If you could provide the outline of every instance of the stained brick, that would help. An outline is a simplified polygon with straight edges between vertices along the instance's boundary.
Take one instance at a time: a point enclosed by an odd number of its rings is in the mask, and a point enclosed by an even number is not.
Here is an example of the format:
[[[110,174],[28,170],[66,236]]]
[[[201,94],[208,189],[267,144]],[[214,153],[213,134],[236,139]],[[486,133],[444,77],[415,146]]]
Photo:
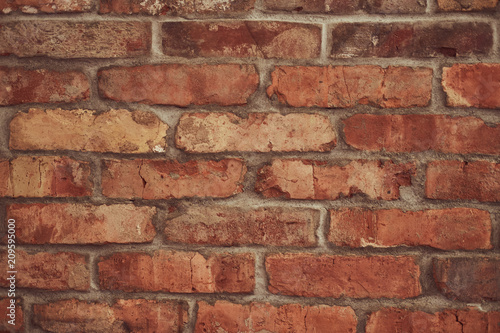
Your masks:
[[[138,207],[129,204],[105,205],[96,206],[88,204],[15,204],[7,206],[7,218],[16,220],[16,242],[26,244],[90,244],[151,242],[156,234],[152,221],[156,209],[152,207]]]
[[[74,71],[53,71],[45,69],[31,70],[27,70],[20,67],[0,67],[0,105],[4,106],[9,105],[14,105],[26,103],[66,103],[87,100],[90,94],[89,89],[89,82],[83,73]]]
[[[228,159],[219,161],[197,161],[193,160],[185,163],[180,163],[176,161],[154,160],[105,160],[102,176],[103,195],[111,197],[154,199],[163,199],[189,197],[228,197],[243,191],[243,179],[247,169],[240,159]]]
[[[272,73],[272,83],[267,90],[268,97],[276,95],[280,103],[296,107],[310,107],[315,106],[329,108],[344,108],[353,107],[360,104],[388,108],[424,106],[429,104],[431,96],[431,89],[432,69],[426,68],[394,67],[382,68],[378,66],[365,65],[328,67],[278,66]]]
[[[3,23],[0,27],[0,55],[8,55],[12,54],[21,57],[46,56],[57,58],[108,58],[129,57],[149,54],[151,39],[151,28],[150,23],[142,22],[121,22],[103,21],[87,23],[81,22],[38,20],[40,21],[23,21]]]
[[[195,105],[216,104],[221,106],[246,104],[249,97],[257,89],[259,78],[254,66],[248,65],[225,64],[221,65],[191,65],[170,64],[166,65],[147,65],[136,67],[118,67],[102,70],[98,73],[99,79],[99,90],[102,96],[106,98],[119,101],[182,106]]]
[[[0,0],[0,9],[1,13],[6,14],[13,12],[20,12],[29,14],[46,13],[57,13],[80,12],[89,12],[92,8],[93,2],[90,0],[71,0],[69,1],[61,0]]]
[[[10,298],[0,298],[0,331],[8,333],[9,332],[24,332],[24,313],[21,304],[20,299]],[[8,322],[10,321],[14,321],[14,325]],[[13,306],[11,300],[15,301]]]
[[[162,27],[163,49],[165,54],[170,56],[195,57],[248,57],[288,59],[313,58],[319,57],[321,46],[321,28],[317,25],[283,22],[261,21],[240,21],[204,22],[165,22]]]
[[[28,113],[19,112],[10,123],[10,148],[21,150],[65,150],[130,153],[164,152],[166,147],[165,137],[168,126],[152,113],[142,111],[112,110],[99,114],[90,110],[66,110],[58,109],[52,110],[30,109]]]
[[[411,163],[403,164],[395,164],[391,162],[371,161],[363,160],[353,161],[344,166],[328,165],[325,162],[293,159],[283,160],[276,159],[269,165],[265,166],[259,170],[255,190],[267,197],[278,197],[282,196],[293,199],[335,200],[344,196],[350,197],[355,194],[363,194],[373,199],[394,200],[399,199],[399,187],[411,185],[411,175],[415,175],[415,165]]]
[[[496,7],[498,3],[498,0],[471,0],[466,2],[457,0],[437,0],[438,11],[451,12],[465,12],[486,11],[490,11],[494,12]]]
[[[266,268],[269,278],[269,291],[275,294],[311,297],[328,297],[379,298],[383,297],[392,298],[408,298],[420,295],[421,289],[419,281],[420,271],[419,267],[411,257],[374,256],[370,257],[318,255],[299,253],[301,254],[281,254],[271,255],[266,258]]]
[[[255,209],[247,209],[224,207],[208,207],[199,206],[193,207],[166,221],[165,235],[168,241],[195,244],[209,244],[227,246],[257,244],[261,245],[284,246],[312,246],[316,244],[315,233],[319,220],[319,211],[308,209],[280,208],[274,207]]]
[[[442,115],[378,115],[358,114],[344,120],[344,128],[346,143],[359,150],[397,152],[409,152],[431,150],[448,153],[465,154],[469,153],[492,154],[500,154],[500,125],[486,125],[484,121],[479,118],[471,117],[453,117]]]
[[[215,254],[205,257],[195,252],[184,252],[160,250],[151,255],[143,253],[117,253],[107,258],[100,258],[99,267],[99,280],[101,289],[131,291],[158,291],[176,293],[217,293],[221,292],[234,293],[249,293],[253,291],[254,285],[254,257],[250,254]]]
[[[329,241],[341,246],[360,247],[369,246],[380,247],[401,246],[420,246],[424,245],[446,250],[459,249],[469,250],[478,249],[491,249],[491,215],[486,211],[468,208],[457,208],[436,210],[404,211],[398,209],[380,210],[371,210],[356,208],[344,208],[330,211],[330,230],[328,236]]]
[[[276,113],[250,113],[247,118],[241,118],[231,113],[184,113],[180,119],[175,138],[177,147],[192,153],[210,153],[228,151],[255,151],[259,152],[280,151],[327,151],[333,149],[336,143],[336,135],[332,125],[327,117],[316,114],[307,114],[303,113],[283,115]]]
[[[360,14],[364,12],[371,13],[393,14],[416,13],[425,13],[426,3],[420,0],[407,0],[395,2],[390,0],[368,0],[365,2],[358,0],[339,1],[331,0],[264,0],[264,6],[269,11],[291,11],[304,14],[313,13],[338,14]]]

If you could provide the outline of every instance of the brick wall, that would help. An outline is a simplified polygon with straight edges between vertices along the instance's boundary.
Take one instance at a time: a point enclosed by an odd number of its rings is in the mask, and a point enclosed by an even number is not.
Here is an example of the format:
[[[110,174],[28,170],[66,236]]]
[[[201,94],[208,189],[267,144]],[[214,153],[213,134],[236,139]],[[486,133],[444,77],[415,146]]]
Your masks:
[[[500,333],[500,12],[496,0],[344,0],[0,0],[0,212],[2,240],[0,279],[0,331],[31,332],[481,332]],[[7,234],[7,219],[16,220],[16,326],[8,325]]]

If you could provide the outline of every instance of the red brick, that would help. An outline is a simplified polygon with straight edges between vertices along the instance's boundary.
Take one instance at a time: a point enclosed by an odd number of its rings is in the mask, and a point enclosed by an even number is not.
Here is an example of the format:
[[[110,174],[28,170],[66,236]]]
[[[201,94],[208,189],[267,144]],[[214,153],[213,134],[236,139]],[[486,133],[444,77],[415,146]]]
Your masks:
[[[330,230],[328,236],[329,241],[339,246],[362,247],[369,246],[380,247],[401,246],[429,246],[446,250],[461,249],[465,250],[482,249],[491,249],[491,221],[490,214],[486,211],[468,208],[458,208],[435,210],[411,211],[403,211],[398,209],[380,210],[372,210],[356,208],[344,208],[330,211]]]
[[[355,14],[364,12],[373,13],[393,14],[402,13],[425,13],[426,4],[424,1],[414,0],[407,0],[395,2],[390,0],[368,0],[365,2],[358,0],[341,1],[329,0],[264,0],[264,5],[267,10],[292,11],[298,13],[315,13],[338,14]]]
[[[105,21],[93,22],[45,21],[35,21],[6,22],[0,26],[0,55],[8,55],[12,54],[21,57],[45,56],[57,58],[106,58],[129,57],[149,54],[151,39],[151,24],[144,22],[119,22]]]
[[[101,289],[130,291],[158,291],[176,293],[217,293],[221,292],[234,293],[249,293],[253,291],[254,285],[254,257],[250,254],[212,254],[207,258],[196,252],[181,252],[160,250],[151,255],[144,253],[117,253],[107,258],[101,257],[98,265],[100,285]]]
[[[270,98],[275,94],[280,103],[296,107],[310,107],[315,106],[329,108],[346,108],[358,105],[368,105],[387,108],[425,106],[429,104],[431,96],[431,89],[432,69],[426,68],[394,67],[382,68],[378,66],[366,65],[359,65],[351,67],[347,66],[328,67],[278,66],[272,73],[272,85],[268,87],[267,93]]]
[[[403,309],[393,308],[384,308],[376,312],[370,314],[368,320],[366,328],[366,333],[374,333],[383,332],[387,333],[396,332],[436,332],[444,333],[467,332],[477,332],[492,333],[497,332],[500,327],[500,312],[481,312],[470,308],[457,310],[452,309],[434,313],[428,313],[420,311],[411,311]]]
[[[165,15],[191,17],[206,16],[224,16],[241,15],[250,12],[253,8],[255,0],[233,0],[229,1],[221,0],[200,0],[194,1],[176,0],[154,1],[153,0],[140,2],[131,0],[101,0],[99,9],[100,13],[131,14]]]
[[[1,13],[6,14],[13,12],[20,12],[32,14],[36,14],[40,12],[45,13],[57,13],[80,12],[89,12],[92,8],[93,1],[89,0],[72,0],[68,1],[62,0],[0,0],[0,9]]]
[[[500,95],[497,93],[500,88],[500,64],[493,64],[480,63],[476,64],[455,64],[451,67],[443,67],[442,85],[447,97],[447,105],[457,107],[466,107],[489,108],[495,109],[500,107]]]
[[[278,307],[267,303],[259,303],[253,302],[248,305],[235,304],[225,301],[217,301],[213,306],[203,301],[198,303],[198,311],[195,332],[273,332],[277,333],[302,332],[318,332],[339,333],[356,332],[357,318],[352,308],[346,307],[320,305],[316,306],[305,306],[298,304],[286,304]]]
[[[32,70],[28,70],[18,67],[0,67],[0,105],[4,106],[9,105],[14,105],[26,103],[66,103],[87,100],[89,97],[89,82],[83,73],[74,71],[61,72],[44,69]]]
[[[218,65],[194,65],[168,64],[166,65],[149,65],[134,67],[118,67],[102,70],[98,73],[99,79],[99,91],[103,97],[118,101],[182,106],[195,105],[215,104],[223,106],[234,105],[243,105],[247,103],[247,99],[256,91],[259,80],[255,67],[251,65],[226,64]]]
[[[330,151],[336,146],[336,135],[332,125],[327,117],[316,114],[297,113],[285,115],[277,113],[250,113],[247,118],[241,118],[231,113],[184,113],[180,119],[175,138],[177,147],[192,153],[209,153],[229,151],[255,151],[259,152],[282,151]]]
[[[22,307],[19,299],[9,298],[0,298],[0,332],[24,332],[24,327],[23,323],[24,319],[24,315]],[[14,305],[14,309],[8,309],[8,307],[12,306],[11,300],[15,301]],[[14,320],[14,326],[8,322],[11,321]],[[11,316],[14,315],[14,317]]]
[[[16,249],[15,254],[16,288],[28,288],[43,289],[55,291],[64,290],[88,290],[90,286],[90,274],[85,256],[79,254],[66,252],[53,253],[43,252],[32,254]],[[10,276],[6,270],[1,273],[0,286],[7,287],[10,283],[6,278]],[[0,262],[5,268],[7,265],[7,251],[0,252]]]
[[[36,325],[50,332],[93,332],[97,333],[120,332],[136,332],[140,333],[167,332],[180,332],[187,321],[187,310],[182,303],[174,301],[160,301],[140,299],[118,300],[111,306],[106,303],[89,302],[71,299],[44,304],[35,304],[33,308],[34,312],[33,320]]]
[[[99,114],[90,110],[66,110],[58,109],[52,110],[30,109],[28,113],[18,112],[10,124],[10,148],[20,150],[65,150],[130,153],[164,152],[166,147],[165,137],[168,126],[159,119],[154,113],[141,111],[112,110]]]
[[[8,161],[0,161],[0,168],[3,172],[0,175],[0,196],[17,197],[45,197],[49,196],[56,197],[83,196],[90,196],[92,193],[92,183],[89,178],[90,176],[90,167],[88,162],[74,160],[67,157],[47,156],[29,157],[31,156],[22,156]]]
[[[487,161],[480,161],[468,162],[449,160],[443,160],[430,162],[427,167],[425,189],[426,197],[433,199],[452,200],[477,200],[483,202],[496,202],[500,201],[500,164],[491,163]]]
[[[468,302],[500,301],[500,259],[496,258],[479,258],[459,258],[435,259],[433,263],[434,269],[434,278],[437,286],[441,293],[450,299]]]
[[[319,57],[321,49],[321,29],[318,25],[284,22],[262,21],[233,21],[191,22],[165,22],[162,27],[163,49],[165,54],[170,56],[195,57],[247,57],[293,59],[306,59]]]
[[[278,246],[312,246],[316,244],[315,231],[319,222],[319,211],[302,208],[298,209],[273,207],[256,209],[245,209],[219,206],[215,207],[194,206],[185,211],[180,212],[166,222],[165,234],[168,241],[173,242],[195,244],[210,244],[223,246],[246,245],[252,244]]]
[[[240,159],[227,159],[219,161],[197,161],[193,160],[185,163],[180,163],[176,161],[154,160],[105,160],[102,178],[103,195],[110,197],[154,199],[163,199],[189,197],[228,197],[243,191],[243,179],[247,169]]]
[[[380,115],[358,114],[344,120],[345,128],[344,128],[346,143],[360,150],[396,152],[407,152],[431,150],[448,153],[465,154],[469,153],[490,154],[500,154],[500,126],[486,125],[484,121],[475,117],[453,117],[442,115]]]
[[[444,56],[448,57],[480,55],[487,55],[493,46],[493,33],[490,25],[486,23],[458,23],[454,22],[436,23],[426,22],[416,23],[409,24],[405,23],[376,24],[370,23],[344,23],[332,26],[332,49],[331,56],[335,58],[368,57],[436,57]]]
[[[95,244],[118,243],[132,243],[151,242],[156,234],[152,219],[156,212],[156,207],[139,207],[129,204],[104,205],[96,206],[88,204],[14,204],[7,206],[7,218],[16,220],[16,242],[24,244]]]
[[[399,199],[399,186],[411,186],[411,175],[415,175],[415,167],[414,163],[400,164],[395,164],[391,161],[372,161],[364,160],[352,161],[344,166],[332,165],[327,165],[326,162],[290,159],[286,160],[275,159],[271,165],[267,165],[259,170],[255,190],[267,197],[278,197],[283,196],[287,198],[297,199],[335,200],[345,196],[350,197],[355,194],[363,194],[373,199],[394,200]]]
[[[303,254],[277,254],[266,257],[266,268],[269,278],[269,291],[275,294],[311,297],[331,297],[338,298],[342,297],[363,298],[409,298],[418,296],[421,292],[421,287],[419,281],[420,271],[419,267],[411,257],[374,256],[370,257]]]
[[[496,7],[498,3],[498,0],[473,0],[465,2],[457,0],[437,0],[438,11],[450,12],[451,11],[468,12],[475,11],[489,11],[494,12]]]

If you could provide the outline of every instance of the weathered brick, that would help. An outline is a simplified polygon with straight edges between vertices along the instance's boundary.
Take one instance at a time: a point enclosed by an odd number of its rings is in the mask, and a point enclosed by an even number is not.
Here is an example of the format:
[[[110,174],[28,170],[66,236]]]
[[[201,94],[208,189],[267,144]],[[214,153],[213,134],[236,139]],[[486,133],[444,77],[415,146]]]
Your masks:
[[[92,183],[89,178],[90,176],[90,166],[88,162],[74,160],[67,157],[45,156],[29,157],[31,156],[21,156],[8,161],[0,161],[0,196],[17,197],[45,197],[49,196],[56,197],[83,196],[90,196],[92,193]]]
[[[302,208],[298,209],[273,207],[256,209],[247,209],[224,207],[213,207],[196,206],[190,208],[186,211],[175,214],[173,218],[166,220],[165,236],[168,241],[195,244],[209,244],[227,246],[256,244],[260,245],[283,246],[312,246],[316,244],[315,231],[319,222],[319,211]]]
[[[184,113],[180,119],[175,138],[177,147],[192,153],[209,153],[229,151],[255,151],[259,152],[282,151],[327,151],[333,149],[336,144],[336,135],[332,125],[327,117],[316,114],[297,113],[285,115],[277,113],[250,113],[247,118],[241,118],[231,113]]]
[[[420,270],[414,259],[410,257],[376,256],[369,257],[349,256],[303,254],[281,254],[271,255],[266,258],[266,268],[269,278],[269,291],[275,294],[314,297],[328,297],[379,298],[383,297],[392,298],[408,298],[420,295],[421,287],[419,282]]]
[[[498,332],[497,328],[500,328],[500,312],[483,312],[471,308],[458,310],[452,309],[434,313],[428,313],[420,311],[410,311],[405,309],[393,308],[382,308],[382,309],[369,315],[365,333],[373,333],[384,332],[388,333],[405,332],[439,332],[444,333],[467,332],[487,332],[489,333]]]
[[[151,39],[151,24],[144,22],[119,22],[105,21],[93,22],[45,21],[23,21],[3,23],[0,27],[0,55],[8,55],[12,54],[21,57],[46,56],[57,58],[106,58],[129,57],[149,54]]]
[[[90,286],[90,276],[86,258],[82,255],[74,253],[65,252],[53,253],[42,252],[31,254],[21,250],[16,249],[15,256],[16,280],[15,284],[17,288],[26,288],[45,289],[54,291],[63,290],[88,290]],[[6,270],[1,273],[0,286],[6,287],[10,284],[6,278],[10,276]],[[8,254],[6,250],[0,253],[0,262],[5,267],[7,267]]]
[[[494,11],[498,3],[498,0],[470,0],[466,1],[454,0],[437,0],[438,10],[447,12],[454,11],[466,12],[477,11]]]
[[[0,105],[4,106],[9,105],[14,105],[26,103],[66,103],[87,100],[90,94],[89,89],[89,82],[83,73],[74,71],[59,72],[44,69],[32,70],[27,70],[20,67],[0,67]]]
[[[191,17],[206,16],[228,16],[245,14],[252,10],[256,0],[198,0],[194,1],[176,0],[167,0],[163,1],[151,0],[142,1],[128,0],[100,0],[99,12],[103,14],[109,13],[122,14],[134,14],[165,15]]]
[[[458,208],[435,210],[411,211],[403,211],[398,209],[380,210],[372,210],[357,208],[343,208],[330,211],[330,230],[328,236],[328,240],[339,246],[362,247],[366,246],[385,247],[405,245],[406,246],[429,246],[445,250],[460,249],[466,250],[481,249],[491,249],[491,215],[486,211],[468,208]]]
[[[331,56],[337,58],[366,57],[436,57],[441,56],[454,57],[478,55],[485,55],[491,50],[493,43],[493,33],[490,25],[486,23],[458,23],[454,22],[436,23],[399,23],[380,24],[376,23],[344,23],[332,26],[332,49]]]
[[[258,303],[254,302],[247,305],[236,304],[225,301],[218,301],[213,305],[203,302],[198,302],[198,311],[195,332],[273,332],[277,333],[294,332],[320,332],[339,333],[356,332],[357,318],[352,308],[346,307],[320,305],[316,306],[305,306],[298,304],[287,304],[277,307],[267,303]]]
[[[365,2],[358,0],[339,1],[331,0],[264,0],[264,5],[267,10],[292,11],[299,13],[315,13],[338,14],[356,14],[364,12],[373,13],[393,14],[402,13],[421,13],[425,12],[426,5],[425,1],[417,0],[404,0],[396,2],[389,0],[368,0]]]
[[[147,333],[160,332],[180,332],[187,321],[187,310],[182,303],[175,301],[160,301],[140,299],[117,300],[114,304],[81,301],[76,299],[70,299],[44,304],[34,304],[33,309],[33,320],[36,325],[47,331],[54,332],[88,332],[103,333],[114,332],[118,333],[133,332]]]
[[[130,153],[164,152],[166,147],[165,137],[168,126],[152,113],[142,111],[112,110],[99,114],[90,110],[66,110],[58,109],[52,110],[30,109],[28,113],[18,112],[10,124],[10,148],[21,150],[65,150]]]
[[[455,64],[451,67],[443,67],[442,83],[443,89],[447,97],[447,105],[455,107],[466,107],[489,108],[495,109],[500,107],[500,94],[496,93],[500,90],[500,64],[493,64],[480,63],[476,64]]]
[[[459,258],[437,259],[433,260],[434,274],[434,278],[437,286],[441,293],[450,299],[468,302],[495,301],[500,301],[500,259],[496,258],[477,257],[475,258]]]
[[[160,250],[151,255],[144,253],[117,253],[107,258],[101,257],[98,265],[100,285],[102,289],[130,291],[157,291],[177,293],[217,293],[221,292],[234,293],[249,293],[253,291],[254,285],[254,257],[250,254],[212,254],[207,258],[196,252],[180,252]]]
[[[64,0],[0,0],[0,14],[8,14],[12,12],[21,12],[29,14],[36,14],[40,12],[45,13],[57,13],[80,12],[89,12],[92,8],[93,1],[89,0],[72,0],[68,1]]]
[[[353,107],[360,104],[387,108],[425,106],[429,104],[431,96],[432,69],[428,68],[393,67],[384,68],[370,65],[359,65],[354,67],[344,66],[328,67],[278,66],[272,73],[272,85],[268,87],[267,94],[271,98],[275,93],[280,103],[296,107],[309,107],[316,106],[328,108],[344,108]]]
[[[373,161],[363,160],[353,161],[344,166],[332,165],[327,165],[326,162],[290,159],[286,160],[275,159],[271,165],[267,165],[259,170],[255,190],[267,197],[277,197],[282,196],[293,199],[335,200],[344,196],[350,197],[355,194],[363,194],[373,199],[394,200],[399,199],[399,187],[411,185],[411,175],[415,175],[415,167],[414,163],[400,164],[395,164],[391,161]]]
[[[156,234],[155,228],[152,224],[152,219],[157,210],[153,207],[139,207],[129,204],[105,205],[95,206],[87,204],[15,204],[7,206],[7,218],[16,220],[16,242],[26,244],[90,244],[151,242]]]
[[[0,332],[10,333],[11,332],[24,332],[24,326],[23,322],[24,320],[24,315],[20,300],[18,297],[17,299],[11,298],[0,298]],[[14,300],[14,305],[12,305],[11,300]],[[15,323],[12,326],[12,320]],[[14,308],[7,308],[12,307]],[[11,323],[8,322],[11,321]]]
[[[195,57],[248,57],[288,59],[313,58],[319,57],[321,48],[321,29],[318,25],[284,22],[260,21],[219,21],[209,22],[203,21],[191,22],[165,22],[162,27],[163,49],[165,54],[170,56]]]
[[[396,152],[407,152],[431,150],[448,153],[465,154],[469,153],[492,154],[500,154],[500,125],[486,125],[484,121],[475,117],[453,117],[442,115],[380,115],[358,114],[344,120],[344,128],[346,143],[360,150]]]
[[[500,201],[500,165],[486,161],[480,161],[468,162],[449,160],[442,160],[430,162],[427,167],[425,189],[426,196],[431,199],[454,200],[476,200],[484,202],[496,202]]]
[[[250,65],[225,64],[221,65],[191,65],[170,64],[166,65],[148,65],[136,67],[116,67],[99,71],[99,90],[102,96],[109,99],[128,102],[138,102],[148,104],[159,104],[180,106],[214,104],[223,106],[232,105],[242,105],[247,103],[247,99],[256,91],[259,80],[255,67]]]
[[[228,159],[219,161],[197,161],[193,160],[185,163],[180,163],[176,161],[154,160],[104,160],[104,169],[102,175],[102,186],[104,195],[110,197],[154,199],[161,199],[191,197],[228,197],[243,191],[243,179],[246,172],[246,168],[242,160],[236,159]]]

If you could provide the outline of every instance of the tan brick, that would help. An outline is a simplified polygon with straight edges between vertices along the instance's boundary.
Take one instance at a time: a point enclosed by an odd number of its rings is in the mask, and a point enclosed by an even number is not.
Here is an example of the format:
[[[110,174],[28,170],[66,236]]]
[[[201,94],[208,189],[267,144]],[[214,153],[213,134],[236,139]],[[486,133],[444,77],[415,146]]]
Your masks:
[[[177,147],[189,152],[200,153],[209,153],[229,151],[255,151],[259,152],[280,151],[327,151],[333,149],[336,143],[336,135],[330,122],[327,117],[316,114],[293,114],[283,115],[276,113],[250,113],[247,118],[241,118],[231,113],[186,113],[180,119],[175,138]]]

